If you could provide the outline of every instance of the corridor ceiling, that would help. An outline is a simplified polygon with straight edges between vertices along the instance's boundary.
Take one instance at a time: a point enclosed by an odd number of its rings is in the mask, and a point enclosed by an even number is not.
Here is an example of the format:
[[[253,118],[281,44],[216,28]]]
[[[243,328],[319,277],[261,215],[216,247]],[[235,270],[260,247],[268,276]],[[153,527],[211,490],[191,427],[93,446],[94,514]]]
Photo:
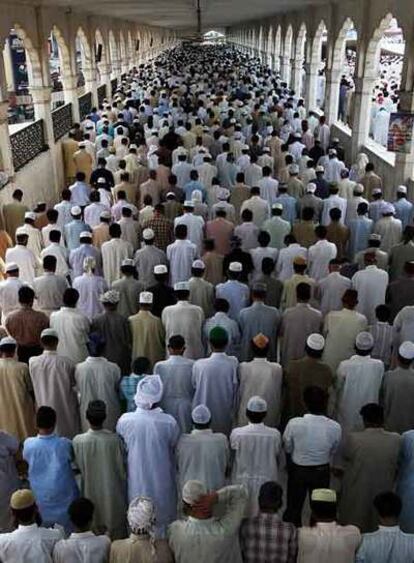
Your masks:
[[[70,8],[92,14],[110,16],[138,22],[144,24],[185,31],[195,31],[197,27],[197,1],[200,1],[202,27],[203,31],[234,25],[250,20],[262,18],[285,11],[302,7],[306,5],[324,3],[324,0],[69,0],[42,0],[35,3],[38,4],[59,6],[66,9]]]

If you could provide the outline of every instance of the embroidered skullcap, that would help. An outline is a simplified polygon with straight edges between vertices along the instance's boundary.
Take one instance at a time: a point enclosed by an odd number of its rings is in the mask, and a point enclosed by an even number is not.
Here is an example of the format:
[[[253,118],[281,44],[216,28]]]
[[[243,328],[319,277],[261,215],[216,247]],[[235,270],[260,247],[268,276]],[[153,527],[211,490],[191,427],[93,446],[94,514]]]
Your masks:
[[[229,271],[234,272],[242,272],[242,270],[243,268],[241,263],[239,262],[231,262],[229,266]]]
[[[256,347],[260,349],[264,349],[269,343],[269,338],[264,335],[265,334],[260,333],[258,334],[252,338],[252,341]]]
[[[100,297],[100,301],[103,303],[112,304],[116,304],[118,303],[120,299],[120,295],[118,291],[114,290],[110,290],[106,292]]]
[[[400,346],[398,350],[399,355],[403,358],[409,360],[413,360],[414,358],[414,343],[410,341],[404,341]]]
[[[372,349],[374,345],[374,339],[371,333],[364,331],[362,331],[357,335],[355,343],[356,343],[356,347],[361,350],[367,351]]]
[[[22,489],[15,491],[12,495],[10,499],[10,507],[15,510],[22,510],[30,507],[34,505],[36,501],[34,495],[32,491],[28,489]]]
[[[154,265],[153,273],[156,274],[164,274],[168,273],[168,269],[166,265],[162,264],[160,264],[155,266]]]
[[[211,413],[209,409],[206,405],[202,404],[200,404],[195,407],[192,411],[192,419],[194,423],[199,424],[207,424],[210,422],[211,418]]]
[[[155,507],[153,501],[148,497],[135,497],[129,505],[127,513],[127,520],[132,532],[137,535],[145,533],[152,534],[155,526]]]
[[[206,486],[200,481],[194,480],[190,480],[185,483],[182,492],[182,497],[184,502],[190,506],[196,504],[199,499],[207,493]]]
[[[311,349],[317,351],[322,351],[325,345],[325,341],[324,337],[320,334],[316,333],[312,333],[314,334],[309,335],[306,342],[307,346]]]
[[[252,396],[248,401],[247,406],[247,410],[251,411],[252,412],[260,413],[267,412],[267,403],[262,397],[258,396]]]
[[[153,302],[153,294],[150,292],[141,292],[139,296],[139,303],[142,304],[152,304]]]
[[[154,239],[155,235],[154,231],[150,228],[145,228],[143,232],[143,239],[146,240],[150,240]]]

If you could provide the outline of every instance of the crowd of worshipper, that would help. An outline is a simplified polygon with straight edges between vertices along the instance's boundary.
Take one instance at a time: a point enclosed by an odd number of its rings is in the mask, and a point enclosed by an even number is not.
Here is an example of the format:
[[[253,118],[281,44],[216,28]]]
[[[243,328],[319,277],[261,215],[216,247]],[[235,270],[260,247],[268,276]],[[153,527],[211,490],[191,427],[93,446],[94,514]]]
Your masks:
[[[386,186],[365,154],[360,153],[354,163],[345,162],[344,150],[323,116],[318,118],[275,73],[259,62],[227,46],[178,47],[127,73],[112,98],[93,110],[62,142],[65,182],[60,201],[26,207],[30,185],[15,189],[12,200],[2,206],[0,308],[0,560],[4,563],[195,563],[408,563],[414,560],[414,244],[413,206],[406,185]]]

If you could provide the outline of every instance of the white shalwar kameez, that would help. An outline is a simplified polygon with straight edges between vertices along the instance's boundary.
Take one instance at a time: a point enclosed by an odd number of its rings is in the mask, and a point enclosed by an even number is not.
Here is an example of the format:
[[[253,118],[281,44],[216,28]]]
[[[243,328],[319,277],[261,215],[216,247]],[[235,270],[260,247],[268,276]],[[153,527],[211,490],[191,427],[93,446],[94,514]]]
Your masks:
[[[88,351],[87,344],[89,340],[90,323],[87,317],[81,312],[73,308],[63,307],[58,311],[52,313],[50,317],[50,327],[56,330],[59,337],[59,341],[57,351],[59,355],[68,356],[74,363],[78,363],[84,361],[88,355]]]
[[[78,309],[87,316],[90,321],[99,314],[103,313],[104,309],[102,304],[100,298],[108,289],[108,285],[106,281],[103,277],[97,276],[88,272],[75,278],[73,282],[73,288],[77,290],[79,293]]]
[[[130,243],[119,238],[115,238],[104,243],[101,248],[104,277],[109,286],[115,281],[122,277],[121,270],[120,272],[122,260],[133,258],[134,249]]]
[[[202,328],[204,321],[204,313],[200,306],[190,304],[188,301],[178,301],[176,305],[172,305],[165,308],[162,313],[162,322],[165,328],[166,336],[166,343],[172,335],[181,335],[185,340],[186,350],[185,348],[184,357],[192,359],[198,359],[204,357],[204,350],[202,340]]]
[[[182,240],[178,239],[175,242],[167,247],[166,253],[170,266],[170,282],[173,287],[175,283],[182,281],[188,281],[191,276],[191,269],[193,261],[197,258],[198,255],[197,246],[187,239]]]
[[[254,517],[259,513],[258,498],[261,485],[268,481],[278,481],[278,459],[280,455],[282,443],[280,432],[275,428],[271,428],[262,423],[255,424],[249,423],[247,425],[233,430],[230,437],[230,448],[235,451],[235,456],[232,473],[232,484],[246,485],[249,493],[249,498],[246,510],[246,517]]]
[[[128,459],[128,496],[129,502],[137,496],[148,496],[153,500],[156,508],[157,535],[164,536],[168,525],[176,519],[176,477],[174,452],[179,436],[179,428],[175,419],[170,415],[163,412],[161,408],[154,408],[150,410],[137,407],[136,411],[122,415],[117,424],[117,432],[122,438],[126,446]]]
[[[389,278],[388,273],[374,265],[369,265],[363,270],[358,271],[352,278],[352,288],[358,291],[358,300],[357,311],[365,315],[368,320],[369,324],[373,324],[376,318],[375,314],[375,310],[378,305],[385,303],[385,296]]]

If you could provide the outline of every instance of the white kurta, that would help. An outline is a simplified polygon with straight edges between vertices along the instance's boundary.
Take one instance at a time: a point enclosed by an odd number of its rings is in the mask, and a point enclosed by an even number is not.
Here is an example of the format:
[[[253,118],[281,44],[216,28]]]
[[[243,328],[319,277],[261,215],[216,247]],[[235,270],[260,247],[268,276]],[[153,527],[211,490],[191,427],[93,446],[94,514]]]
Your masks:
[[[191,268],[193,261],[197,258],[198,254],[197,246],[187,239],[183,240],[177,239],[174,243],[168,246],[166,252],[170,267],[170,282],[172,286],[179,281],[188,281],[191,276]]]
[[[120,270],[122,261],[126,259],[131,259],[133,256],[133,248],[130,243],[121,239],[114,238],[104,243],[101,248],[104,277],[109,286],[116,280],[121,278],[122,275]]]
[[[281,450],[282,442],[280,432],[275,428],[270,428],[262,423],[256,424],[248,423],[247,425],[233,430],[230,437],[230,445],[235,454],[232,472],[232,483],[246,486],[249,493],[249,500],[246,509],[246,516],[252,517],[257,515],[259,511],[258,502],[258,497],[261,485],[268,481],[278,481],[278,460]]]
[[[302,247],[297,243],[292,243],[287,248],[283,248],[279,251],[279,255],[277,260],[276,269],[278,279],[282,281],[286,281],[292,277],[294,273],[293,266],[293,262],[295,257],[300,256],[307,259],[307,254],[308,252],[306,248]]]
[[[337,372],[337,380],[336,385],[338,397],[337,412],[337,419],[341,426],[344,432],[358,431],[363,429],[363,425],[362,418],[359,414],[361,407],[369,403],[378,403],[380,390],[384,374],[384,366],[381,360],[372,359],[370,356],[362,356],[354,355],[348,360],[343,361],[339,366]]]
[[[59,311],[52,313],[50,319],[50,327],[57,331],[59,338],[59,342],[57,350],[58,354],[70,358],[74,363],[78,363],[84,361],[88,354],[87,343],[89,339],[90,322],[86,316],[78,310],[67,307],[62,307]]]
[[[18,299],[18,292],[20,288],[25,284],[20,278],[11,277],[1,282],[0,283],[0,307],[2,315],[2,320],[1,324],[5,325],[4,324],[5,318],[9,312],[19,309],[20,307]]]
[[[375,308],[379,305],[385,303],[385,296],[389,278],[388,273],[374,265],[370,265],[363,270],[358,271],[352,278],[352,288],[358,291],[358,301],[357,310],[367,317],[369,324],[373,324],[376,318],[375,313]]]
[[[57,542],[62,539],[62,533],[59,529],[42,528],[35,524],[25,526],[19,525],[17,529],[10,533],[0,535],[0,560],[6,563],[26,563],[30,562],[43,563],[52,563],[52,552]]]
[[[104,563],[109,560],[109,556],[111,541],[106,535],[96,535],[91,531],[80,533],[73,533],[66,539],[60,540],[56,545],[53,552],[53,559],[54,563],[81,563],[85,562],[92,563]]]
[[[159,534],[164,535],[167,527],[176,518],[176,480],[174,450],[179,437],[179,429],[177,423],[173,417],[165,413],[159,408],[148,410],[137,408],[135,412],[127,413],[120,418],[117,425],[117,432],[122,438],[126,446],[128,458],[128,497],[130,501],[137,496],[148,496],[155,502],[157,529]]]
[[[238,383],[237,378],[238,361],[235,357],[222,353],[213,352],[209,358],[199,360],[194,364],[193,371],[193,384],[195,388],[195,392],[193,402],[193,408],[200,404],[205,404],[211,410],[211,426],[214,431],[220,432],[229,435],[231,429],[236,401],[237,387]]]
[[[335,244],[324,239],[318,241],[308,249],[308,264],[309,276],[317,281],[321,280],[327,276],[329,272],[329,261],[337,257],[337,249]]]
[[[402,234],[403,229],[401,220],[394,217],[383,217],[377,221],[374,227],[374,232],[381,235],[381,243],[380,248],[384,251],[389,253],[392,247],[400,243],[401,242]]]
[[[37,273],[40,269],[41,266],[39,261],[31,250],[22,245],[16,245],[15,247],[6,249],[5,260],[6,263],[16,263],[19,267],[19,278],[26,283],[31,284],[35,278]]]
[[[174,222],[174,228],[178,225],[182,224],[187,226],[187,237],[192,243],[196,245],[198,254],[199,256],[202,251],[202,246],[204,235],[204,220],[201,216],[190,213],[185,213],[185,214],[176,218]]]
[[[75,278],[73,282],[73,288],[79,292],[78,308],[90,321],[99,314],[103,313],[104,309],[102,304],[99,298],[108,290],[108,285],[106,281],[103,277],[97,276],[91,273],[84,273],[84,274]]]
[[[351,288],[352,283],[350,279],[342,275],[338,272],[332,272],[324,278],[320,280],[317,290],[320,301],[320,310],[324,316],[331,311],[338,311],[342,309],[342,297],[345,291]]]
[[[166,336],[165,340],[168,342],[169,338],[174,335],[181,335],[185,340],[186,348],[184,354],[186,358],[197,359],[204,356],[204,350],[202,342],[202,328],[204,320],[204,314],[200,306],[190,304],[188,301],[178,301],[177,304],[166,307],[162,313],[162,322],[165,328]]]

